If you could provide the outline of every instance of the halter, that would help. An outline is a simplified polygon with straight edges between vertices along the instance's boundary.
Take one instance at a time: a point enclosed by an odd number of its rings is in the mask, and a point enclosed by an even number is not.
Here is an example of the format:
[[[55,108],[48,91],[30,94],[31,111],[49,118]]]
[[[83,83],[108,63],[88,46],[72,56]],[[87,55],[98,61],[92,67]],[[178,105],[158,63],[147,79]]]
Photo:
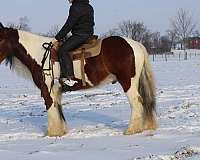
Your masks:
[[[42,64],[42,68],[44,75],[51,76],[52,74],[52,79],[50,91],[50,94],[54,83],[54,78],[53,63],[51,61],[51,50],[53,46],[53,43],[52,42],[48,43],[46,42],[42,44],[42,46],[45,50],[45,52],[43,58],[41,62]],[[49,57],[49,63],[48,68],[44,68],[44,65],[48,57]],[[45,71],[49,71],[49,73],[45,73]]]

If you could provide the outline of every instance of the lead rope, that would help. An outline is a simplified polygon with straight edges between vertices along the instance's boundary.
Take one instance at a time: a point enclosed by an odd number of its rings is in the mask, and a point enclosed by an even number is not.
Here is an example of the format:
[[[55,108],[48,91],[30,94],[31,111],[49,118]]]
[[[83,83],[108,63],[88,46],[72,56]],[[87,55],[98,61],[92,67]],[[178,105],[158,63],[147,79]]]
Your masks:
[[[52,75],[52,79],[51,83],[50,92],[51,93],[53,85],[54,85],[54,77],[53,64],[51,62],[51,50],[53,46],[53,43],[51,42],[49,43],[45,42],[45,44],[44,42],[42,46],[45,50],[45,52],[43,58],[41,62],[42,64],[42,68],[44,75],[45,78],[45,75],[50,76]],[[48,68],[44,68],[44,65],[48,57],[49,57],[49,63]],[[49,71],[49,74],[45,73],[45,71]]]

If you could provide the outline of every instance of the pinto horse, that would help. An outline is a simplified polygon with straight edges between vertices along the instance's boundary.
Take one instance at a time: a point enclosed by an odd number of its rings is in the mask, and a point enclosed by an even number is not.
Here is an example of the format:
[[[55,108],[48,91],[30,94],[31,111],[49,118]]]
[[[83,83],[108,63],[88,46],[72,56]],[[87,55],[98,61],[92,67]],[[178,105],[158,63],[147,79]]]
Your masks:
[[[90,88],[115,81],[119,82],[129,101],[131,109],[131,114],[128,126],[124,133],[126,135],[130,135],[142,132],[145,130],[156,130],[155,109],[156,102],[155,97],[155,86],[151,66],[148,59],[148,54],[144,46],[138,42],[129,39],[116,36],[112,36],[102,40],[101,53],[97,56],[86,59],[85,66],[86,87],[83,87],[81,77],[80,61],[73,61],[74,66],[75,76],[79,83],[70,89],[73,90],[77,90]],[[27,32],[10,28],[4,27],[1,24],[0,29],[0,63],[6,59],[10,63],[12,68],[16,70],[17,73],[24,76],[28,74],[35,84],[41,91],[41,94],[44,99],[47,110],[48,118],[48,123],[47,136],[62,136],[68,132],[68,129],[65,120],[61,103],[62,91],[62,86],[59,81],[60,73],[60,67],[59,62],[54,62],[50,68],[50,70],[43,70],[42,65],[43,54],[45,51],[42,45],[45,42],[51,42],[52,38],[41,36]],[[48,67],[50,62],[46,61],[43,67]]]

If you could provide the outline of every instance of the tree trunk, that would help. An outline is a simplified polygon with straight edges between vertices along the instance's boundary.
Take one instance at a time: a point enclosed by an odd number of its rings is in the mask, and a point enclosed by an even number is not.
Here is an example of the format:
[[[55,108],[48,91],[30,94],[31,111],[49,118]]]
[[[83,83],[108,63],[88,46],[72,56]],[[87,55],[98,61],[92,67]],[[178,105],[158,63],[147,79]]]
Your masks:
[[[188,51],[184,50],[184,60],[187,60],[187,52]]]

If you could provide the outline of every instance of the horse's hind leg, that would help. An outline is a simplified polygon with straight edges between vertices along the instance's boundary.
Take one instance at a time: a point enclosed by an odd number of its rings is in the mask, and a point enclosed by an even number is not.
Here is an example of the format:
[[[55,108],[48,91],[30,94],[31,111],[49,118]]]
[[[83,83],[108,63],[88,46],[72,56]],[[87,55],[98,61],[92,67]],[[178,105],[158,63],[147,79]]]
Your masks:
[[[131,110],[131,115],[127,130],[123,133],[126,135],[131,135],[133,134],[142,132],[144,129],[143,130],[144,118],[144,112],[143,110],[142,99],[138,91],[138,81],[134,78],[132,78],[131,81],[131,85],[127,92],[126,93],[127,96],[130,104]]]
[[[155,113],[152,113],[150,114],[146,116],[145,115],[144,126],[144,130],[156,130],[157,126],[156,120],[154,114]]]

